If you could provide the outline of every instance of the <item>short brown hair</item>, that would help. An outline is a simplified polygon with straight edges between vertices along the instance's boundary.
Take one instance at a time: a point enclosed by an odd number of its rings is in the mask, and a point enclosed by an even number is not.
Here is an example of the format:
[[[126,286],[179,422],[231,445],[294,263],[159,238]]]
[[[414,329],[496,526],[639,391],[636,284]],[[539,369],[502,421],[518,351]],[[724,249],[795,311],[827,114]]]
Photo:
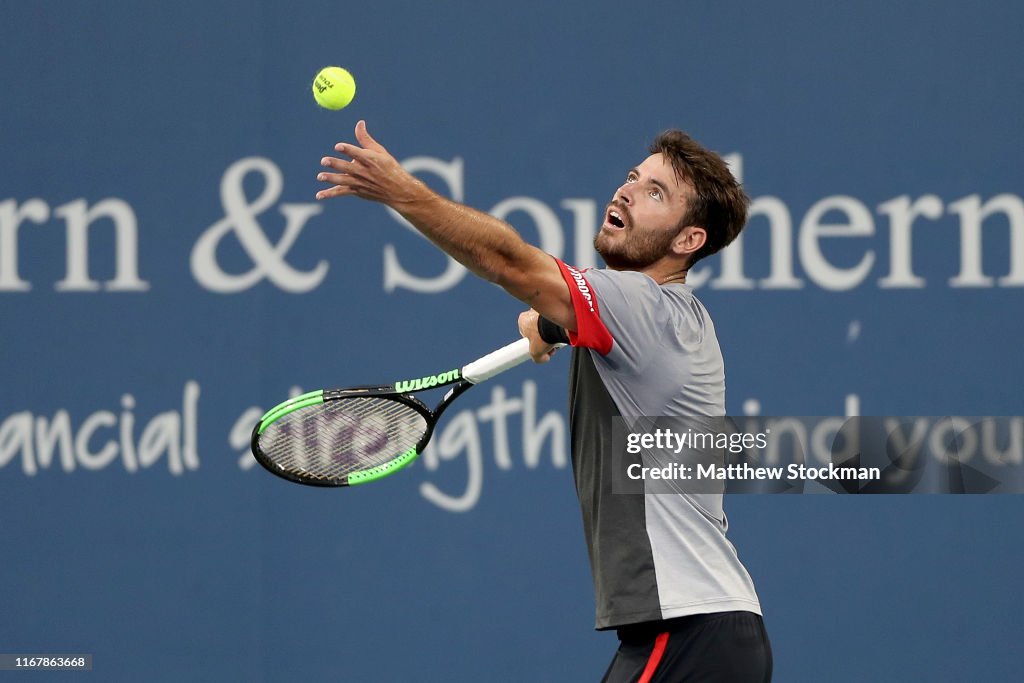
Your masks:
[[[733,241],[745,226],[748,207],[750,200],[719,154],[705,148],[681,130],[673,129],[662,132],[656,137],[649,149],[650,154],[662,153],[669,161],[678,179],[691,185],[694,191],[689,203],[689,209],[680,227],[692,225],[704,228],[707,236],[705,244],[691,256],[690,267],[702,258],[718,252]]]

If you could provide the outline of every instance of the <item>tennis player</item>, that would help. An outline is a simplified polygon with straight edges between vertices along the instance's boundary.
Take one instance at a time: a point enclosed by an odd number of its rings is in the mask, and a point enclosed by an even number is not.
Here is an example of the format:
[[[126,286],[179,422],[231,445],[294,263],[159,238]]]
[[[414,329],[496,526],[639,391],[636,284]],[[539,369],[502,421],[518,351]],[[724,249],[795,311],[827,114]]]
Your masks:
[[[520,332],[529,339],[534,360],[546,362],[558,341],[574,346],[570,380],[570,419],[573,468],[596,592],[596,628],[615,629],[621,643],[603,679],[606,683],[770,682],[773,658],[753,583],[725,534],[728,526],[720,493],[635,495],[612,492],[615,477],[612,426],[616,416],[725,416],[724,366],[712,319],[686,283],[687,272],[699,259],[719,251],[735,239],[745,224],[748,199],[722,159],[679,130],[658,135],[645,159],[628,173],[608,205],[595,245],[608,268],[581,272],[522,240],[509,224],[437,194],[402,168],[360,121],[354,130],[357,144],[339,143],[334,149],[345,158],[325,157],[319,180],[332,186],[317,193],[317,199],[352,196],[388,204],[440,248],[477,275],[500,286],[532,309],[519,317]]]

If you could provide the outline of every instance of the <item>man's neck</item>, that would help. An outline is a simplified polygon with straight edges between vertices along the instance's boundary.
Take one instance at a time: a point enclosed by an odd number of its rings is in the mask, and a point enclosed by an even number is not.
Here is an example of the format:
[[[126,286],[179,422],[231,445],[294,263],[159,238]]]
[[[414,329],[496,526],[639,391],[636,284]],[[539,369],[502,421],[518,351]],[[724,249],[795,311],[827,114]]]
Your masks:
[[[662,269],[652,267],[636,270],[628,268],[617,268],[608,266],[608,269],[623,272],[639,272],[653,279],[658,285],[681,284],[685,284],[688,270],[678,270],[666,272]]]
[[[683,270],[684,271],[678,271],[661,279],[654,277],[659,285],[678,284],[685,284],[686,281],[687,271]]]

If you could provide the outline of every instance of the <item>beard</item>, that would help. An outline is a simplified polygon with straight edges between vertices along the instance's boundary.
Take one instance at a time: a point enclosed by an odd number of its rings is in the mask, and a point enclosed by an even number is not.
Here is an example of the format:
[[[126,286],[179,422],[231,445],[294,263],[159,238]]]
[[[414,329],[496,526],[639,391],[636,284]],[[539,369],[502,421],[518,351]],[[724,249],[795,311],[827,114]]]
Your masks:
[[[613,240],[612,234],[605,230],[600,231],[594,241],[594,248],[601,256],[609,268],[616,270],[643,270],[669,253],[670,247],[678,232],[674,231],[656,232],[643,230],[631,225]]]

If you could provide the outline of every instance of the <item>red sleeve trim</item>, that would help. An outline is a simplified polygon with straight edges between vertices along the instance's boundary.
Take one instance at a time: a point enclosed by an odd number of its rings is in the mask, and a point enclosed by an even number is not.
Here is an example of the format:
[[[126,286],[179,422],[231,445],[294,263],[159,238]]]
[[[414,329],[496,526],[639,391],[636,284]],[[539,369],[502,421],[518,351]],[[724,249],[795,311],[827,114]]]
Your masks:
[[[594,349],[603,356],[609,353],[613,344],[613,337],[601,319],[599,307],[596,295],[589,283],[580,271],[556,258],[562,276],[569,290],[576,318],[577,328],[576,332],[568,331],[570,343],[574,346]]]

